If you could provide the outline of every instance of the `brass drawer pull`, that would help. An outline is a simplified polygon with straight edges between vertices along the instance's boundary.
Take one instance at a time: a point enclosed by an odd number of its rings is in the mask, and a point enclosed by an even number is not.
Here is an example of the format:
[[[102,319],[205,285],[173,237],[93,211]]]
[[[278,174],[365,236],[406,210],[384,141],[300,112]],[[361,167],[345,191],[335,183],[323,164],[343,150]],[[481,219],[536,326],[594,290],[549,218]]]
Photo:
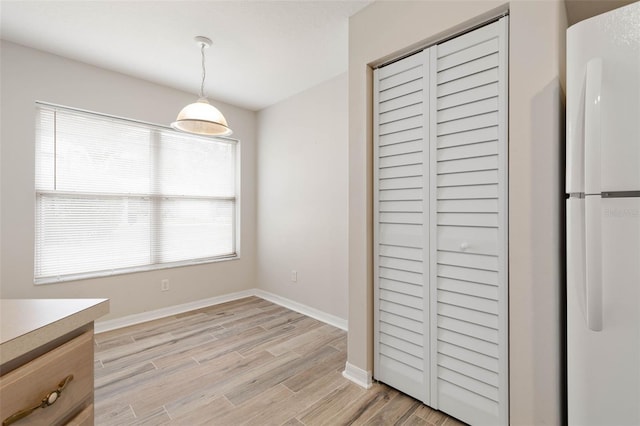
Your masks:
[[[39,408],[45,408],[52,405],[56,402],[67,385],[73,378],[73,375],[69,375],[60,382],[57,389],[50,392],[41,400],[40,404],[31,408],[21,410],[8,417],[2,422],[2,426],[7,426],[17,421],[30,415],[31,413]]]

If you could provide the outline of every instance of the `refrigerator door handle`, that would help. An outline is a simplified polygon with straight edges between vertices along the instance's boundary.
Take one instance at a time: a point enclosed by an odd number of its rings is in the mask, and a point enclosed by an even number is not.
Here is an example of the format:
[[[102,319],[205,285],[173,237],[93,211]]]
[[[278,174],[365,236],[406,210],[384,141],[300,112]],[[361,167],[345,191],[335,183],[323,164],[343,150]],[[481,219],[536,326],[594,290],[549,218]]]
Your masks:
[[[587,63],[586,70],[585,96],[584,137],[584,165],[583,169],[584,175],[584,194],[599,194],[601,191],[601,125],[601,99],[602,77],[602,58],[593,58]]]
[[[588,328],[593,331],[602,331],[603,327],[602,266],[601,216],[602,212],[601,207],[601,196],[587,196],[585,199],[585,228],[584,232],[585,252],[585,282],[586,318]]]
[[[585,276],[586,272],[585,249],[585,200],[583,196],[572,196],[566,200],[567,224],[567,296],[575,299],[586,325],[588,326],[586,307],[586,284]]]

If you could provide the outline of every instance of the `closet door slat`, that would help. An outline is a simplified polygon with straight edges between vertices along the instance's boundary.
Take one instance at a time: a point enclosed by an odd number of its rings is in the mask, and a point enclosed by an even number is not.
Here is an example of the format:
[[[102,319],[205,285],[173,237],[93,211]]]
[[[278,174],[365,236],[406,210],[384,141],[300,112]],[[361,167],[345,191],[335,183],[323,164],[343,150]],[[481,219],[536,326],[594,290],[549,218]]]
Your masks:
[[[421,260],[413,260],[405,259],[394,257],[389,257],[380,255],[380,267],[388,268],[423,274],[423,266]]]
[[[390,324],[389,323],[381,322],[380,327],[380,331],[386,335],[395,336],[403,340],[411,343],[417,346],[421,345],[423,341],[421,333],[416,333],[405,328]]]
[[[471,268],[497,272],[498,268],[498,260],[496,256],[490,256],[473,254],[464,252],[438,251],[437,256],[437,260],[438,264],[447,265],[457,265]]]
[[[437,196],[438,200],[457,199],[493,199],[498,197],[498,184],[484,184],[482,185],[470,185],[446,187],[442,187],[438,189]]]
[[[379,84],[379,90],[382,92],[386,90],[406,83],[411,82],[422,79],[422,67],[418,63],[414,67],[403,70],[397,73],[384,78],[381,78]]]
[[[380,197],[380,201],[392,201],[415,200],[420,200],[422,190],[419,188],[409,188],[405,189],[401,188],[399,189],[381,190]]]
[[[462,92],[468,90],[480,87],[489,84],[497,82],[499,78],[498,68],[493,68],[474,74],[469,75],[462,78],[438,85],[437,92],[438,97],[441,97]]]
[[[401,143],[415,141],[422,141],[422,128],[413,128],[394,133],[385,135],[378,135],[378,139],[379,141],[378,146],[381,147]]]
[[[437,325],[438,331],[442,330],[446,330],[495,344],[498,342],[498,330],[489,327],[485,327],[481,325],[468,322],[449,317],[442,316],[438,316]],[[479,348],[473,345],[473,350],[466,349],[472,346],[460,346],[461,349],[470,353],[480,352]],[[494,371],[498,371],[497,363],[498,365],[497,359],[492,361],[496,366]],[[442,351],[442,345],[438,342],[438,351]]]
[[[460,146],[448,147],[439,148],[437,152],[437,161],[445,161],[458,159],[480,157],[498,154],[498,144],[497,140],[492,141],[482,142]]]
[[[441,70],[438,74],[437,83],[440,84],[458,79],[470,74],[481,72],[498,66],[498,54],[497,52],[478,57],[477,57],[461,64]]]
[[[380,324],[390,324],[402,328],[420,335],[422,335],[422,321],[415,321],[411,319],[388,312],[380,311],[379,314],[378,320]]]
[[[497,345],[486,340],[482,340],[476,336],[471,336],[463,334],[443,328],[439,328],[437,338],[440,341],[445,342],[458,347],[474,347],[477,352],[490,358],[497,359],[499,355]]]
[[[438,45],[437,56],[439,63],[444,57],[463,52],[473,48],[487,41],[495,40],[499,37],[500,21],[496,21],[496,22],[483,26],[475,30],[459,36]],[[481,56],[481,54],[475,53],[474,56]]]
[[[386,179],[380,181],[380,185],[379,189],[382,190],[396,189],[411,188],[409,189],[421,188],[423,187],[423,183],[419,176],[411,176],[407,177],[403,177]]]
[[[416,249],[404,247],[393,246],[389,246],[379,245],[379,255],[384,256],[405,259],[418,261],[422,261],[422,253],[420,249]]]
[[[450,95],[441,97],[437,99],[437,110],[440,111],[453,107],[467,104],[498,96],[498,81],[490,84],[481,86],[476,88]]]
[[[475,115],[498,111],[498,103],[497,96],[486,98],[467,103],[459,103],[448,108],[439,109],[437,116],[439,122],[444,122],[467,117],[470,115]]]
[[[478,109],[477,114],[464,117],[449,121],[444,121],[438,122],[437,129],[437,135],[444,135],[464,132],[472,130],[495,126],[497,125],[498,117],[498,113],[495,111],[485,113],[481,113]]]
[[[380,201],[379,204],[380,212],[423,212],[423,204],[421,200],[400,200],[398,201]]]
[[[378,79],[382,80],[394,75],[416,67],[421,67],[424,61],[422,56],[419,54],[415,54],[402,59],[402,60],[389,64],[376,70],[378,74]]]
[[[498,126],[493,126],[491,127],[483,128],[445,135],[440,135],[437,139],[436,143],[438,148],[444,148],[463,145],[467,145],[482,142],[493,141],[498,139]]]
[[[496,168],[495,170],[489,170],[461,173],[437,175],[437,183],[438,187],[443,187],[458,186],[478,184],[488,184],[497,181],[498,172]]]
[[[384,102],[392,100],[421,91],[422,89],[422,83],[420,79],[416,80],[413,80],[388,89],[384,91],[379,91],[379,102]]]
[[[498,200],[493,199],[482,199],[478,200],[442,200],[437,202],[437,206],[438,212],[443,213],[469,212],[486,213],[495,213],[497,210]]]
[[[399,109],[408,106],[417,104],[422,102],[422,91],[417,91],[403,96],[391,99],[384,102],[379,102],[379,113],[383,113]]]
[[[497,301],[484,298],[476,297],[472,295],[446,291],[442,290],[438,290],[438,301],[445,304],[472,309],[478,310],[482,312],[489,313],[493,315],[497,315],[498,306]]]
[[[384,124],[403,119],[407,117],[412,117],[422,115],[422,103],[417,103],[415,104],[409,104],[400,108],[391,110],[387,112],[379,114],[380,124]]]
[[[438,279],[438,289],[442,289],[455,292],[472,295],[498,301],[498,287],[490,284],[469,281],[459,280],[458,279],[441,276]]]
[[[380,147],[379,153],[380,157],[385,157],[394,155],[411,153],[418,152],[422,152],[422,147],[419,141],[407,141],[388,145]]]
[[[497,155],[491,155],[487,156],[483,156],[467,158],[452,159],[440,162],[438,165],[438,174],[455,173],[465,173],[474,171],[493,170],[498,169],[498,159]]]
[[[380,278],[380,282],[379,286],[380,290],[390,290],[401,293],[406,294],[412,295],[416,297],[421,297],[421,291],[420,286],[404,282],[396,281],[383,278]]]
[[[380,157],[379,162],[379,167],[382,168],[410,165],[422,164],[422,157],[421,150],[417,152],[405,153],[394,155]]]
[[[498,361],[496,358],[483,354],[478,351],[468,349],[463,346],[454,345],[442,341],[438,348],[438,353],[446,355],[464,361],[468,363],[493,372],[498,372],[499,368]]]
[[[381,267],[379,269],[379,279],[385,278],[393,281],[397,281],[418,286],[422,286],[421,280],[422,278],[422,274]]]

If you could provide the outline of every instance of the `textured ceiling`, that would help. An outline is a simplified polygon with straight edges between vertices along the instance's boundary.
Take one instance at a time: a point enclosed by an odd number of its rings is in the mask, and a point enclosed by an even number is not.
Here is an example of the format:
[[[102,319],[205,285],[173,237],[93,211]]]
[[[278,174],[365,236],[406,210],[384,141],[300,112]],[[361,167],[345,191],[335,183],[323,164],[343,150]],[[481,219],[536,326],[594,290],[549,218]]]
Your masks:
[[[565,0],[567,12],[568,24],[572,25],[578,22],[623,6],[632,3],[637,0]]]
[[[75,1],[12,1],[2,0],[0,4],[0,34],[3,39],[94,65],[197,94],[200,86],[200,52],[192,37],[200,35],[212,38],[213,46],[206,50],[207,78],[205,92],[209,97],[254,110],[261,109],[346,71],[348,58],[348,18],[372,1]]]

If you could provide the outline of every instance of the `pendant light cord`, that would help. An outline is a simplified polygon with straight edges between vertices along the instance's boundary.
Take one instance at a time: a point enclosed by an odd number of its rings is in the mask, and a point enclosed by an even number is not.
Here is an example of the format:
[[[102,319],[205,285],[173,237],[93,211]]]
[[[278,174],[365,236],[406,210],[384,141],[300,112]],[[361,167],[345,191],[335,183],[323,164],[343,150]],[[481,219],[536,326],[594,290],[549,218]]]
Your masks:
[[[201,54],[202,74],[202,78],[200,92],[200,98],[204,98],[204,87],[206,74],[205,61],[205,57],[204,53],[205,45],[204,43],[201,43]]]

